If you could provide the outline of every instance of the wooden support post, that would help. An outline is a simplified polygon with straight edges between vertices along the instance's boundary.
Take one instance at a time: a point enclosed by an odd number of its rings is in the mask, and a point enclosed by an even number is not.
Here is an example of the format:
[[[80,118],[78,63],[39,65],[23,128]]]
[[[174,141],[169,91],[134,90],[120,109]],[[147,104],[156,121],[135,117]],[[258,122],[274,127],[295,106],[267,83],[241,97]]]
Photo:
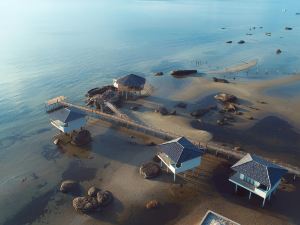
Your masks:
[[[176,180],[176,173],[174,173],[174,183]]]
[[[296,174],[295,173],[293,179],[295,182],[296,178]]]
[[[163,164],[162,160],[161,159],[160,166],[162,169]]]
[[[263,200],[262,207],[264,207],[265,203],[265,197]]]
[[[238,188],[237,183],[235,186],[235,192],[237,192]]]
[[[251,197],[252,192],[250,190],[249,192],[249,199],[250,201]]]
[[[272,191],[268,197],[268,199],[270,202]]]

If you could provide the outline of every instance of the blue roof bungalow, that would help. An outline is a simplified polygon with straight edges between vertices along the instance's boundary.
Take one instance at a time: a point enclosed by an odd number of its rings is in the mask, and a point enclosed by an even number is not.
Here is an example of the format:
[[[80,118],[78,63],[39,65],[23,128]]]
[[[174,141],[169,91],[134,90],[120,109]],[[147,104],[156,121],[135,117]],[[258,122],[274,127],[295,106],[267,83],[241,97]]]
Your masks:
[[[64,133],[69,133],[75,130],[78,130],[85,126],[86,122],[85,114],[83,114],[67,108],[63,108],[50,113],[50,120],[52,125]]]
[[[181,137],[164,143],[158,146],[160,151],[157,155],[161,161],[161,166],[165,164],[171,171],[174,175],[174,183],[176,178],[176,174],[189,170],[193,169],[201,164],[201,158],[204,153],[204,149],[200,149],[193,144],[187,139],[185,137]]]
[[[229,181],[235,184],[235,191],[237,191],[238,186],[243,188],[249,191],[249,199],[251,198],[251,194],[253,193],[263,198],[262,206],[264,206],[266,198],[271,198],[271,194],[275,192],[281,181],[282,176],[288,172],[284,169],[275,164],[265,160],[255,155],[248,154],[241,159],[231,167],[235,172],[229,179]]]

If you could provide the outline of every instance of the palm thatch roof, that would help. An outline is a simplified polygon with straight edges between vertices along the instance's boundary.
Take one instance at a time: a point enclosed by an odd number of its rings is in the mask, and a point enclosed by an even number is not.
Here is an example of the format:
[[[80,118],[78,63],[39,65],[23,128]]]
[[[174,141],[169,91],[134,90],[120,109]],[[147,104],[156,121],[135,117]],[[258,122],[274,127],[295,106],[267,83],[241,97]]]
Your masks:
[[[146,81],[147,80],[143,77],[134,74],[130,74],[119,79],[115,82],[119,85],[126,87],[130,89],[143,89],[144,85]]]

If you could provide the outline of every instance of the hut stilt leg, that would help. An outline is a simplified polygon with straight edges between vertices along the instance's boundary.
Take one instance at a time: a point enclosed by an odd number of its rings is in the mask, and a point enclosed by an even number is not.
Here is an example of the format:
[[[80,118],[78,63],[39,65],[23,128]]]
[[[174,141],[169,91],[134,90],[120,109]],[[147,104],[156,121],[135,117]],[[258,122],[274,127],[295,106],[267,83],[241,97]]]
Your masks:
[[[264,207],[265,203],[265,199],[266,201],[265,197],[263,200],[262,207]]]
[[[249,195],[249,199],[250,201],[251,197],[252,192],[250,190]]]

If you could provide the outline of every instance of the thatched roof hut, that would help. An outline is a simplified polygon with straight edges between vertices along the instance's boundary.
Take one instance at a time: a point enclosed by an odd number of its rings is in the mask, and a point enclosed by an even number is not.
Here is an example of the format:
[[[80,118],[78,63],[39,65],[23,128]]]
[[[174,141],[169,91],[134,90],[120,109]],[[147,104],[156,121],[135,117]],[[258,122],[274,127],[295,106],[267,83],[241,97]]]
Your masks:
[[[114,86],[119,89],[117,90],[124,91],[139,91],[143,89],[145,84],[146,80],[145,78],[134,74],[129,74],[129,75],[122,77],[116,80],[115,79]]]

